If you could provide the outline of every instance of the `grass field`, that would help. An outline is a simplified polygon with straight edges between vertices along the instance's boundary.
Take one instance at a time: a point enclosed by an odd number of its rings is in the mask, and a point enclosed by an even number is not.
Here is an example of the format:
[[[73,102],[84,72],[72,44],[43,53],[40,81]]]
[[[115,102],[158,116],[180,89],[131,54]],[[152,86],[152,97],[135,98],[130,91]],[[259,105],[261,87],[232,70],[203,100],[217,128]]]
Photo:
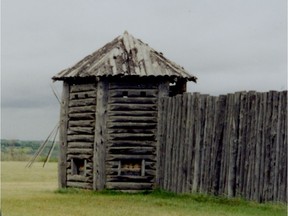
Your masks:
[[[149,194],[124,194],[109,192],[95,192],[71,189],[67,190],[57,190],[57,163],[50,163],[43,169],[41,163],[34,164],[32,168],[25,168],[25,162],[2,162],[2,216],[95,216],[99,215],[108,216],[120,216],[124,215],[133,216],[148,216],[146,215],[157,216],[181,216],[191,215],[196,216],[226,216],[230,215],[245,216],[257,215],[261,216],[286,215],[286,206],[278,204],[259,204],[236,199],[229,200],[224,198],[220,198],[197,195],[176,195],[159,191]]]

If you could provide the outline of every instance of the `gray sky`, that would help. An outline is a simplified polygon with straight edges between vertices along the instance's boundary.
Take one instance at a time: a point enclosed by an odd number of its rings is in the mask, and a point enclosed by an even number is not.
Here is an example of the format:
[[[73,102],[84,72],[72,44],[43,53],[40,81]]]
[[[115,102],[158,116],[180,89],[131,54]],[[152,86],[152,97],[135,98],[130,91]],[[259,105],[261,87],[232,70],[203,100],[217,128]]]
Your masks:
[[[181,0],[177,1],[167,0],[147,0],[143,1],[131,0],[34,0],[2,0],[1,17],[2,23],[1,36],[2,50],[1,95],[1,138],[33,140],[45,139],[56,124],[59,117],[59,105],[51,90],[51,77],[63,69],[71,66],[86,56],[106,44],[126,30],[135,37],[140,39],[156,50],[162,52],[166,57],[182,66],[189,72],[198,77],[198,84],[191,83],[188,87],[189,91],[194,91],[216,95],[245,90],[267,91],[272,90],[287,90],[286,23],[286,0]],[[53,85],[61,92],[61,81]]]

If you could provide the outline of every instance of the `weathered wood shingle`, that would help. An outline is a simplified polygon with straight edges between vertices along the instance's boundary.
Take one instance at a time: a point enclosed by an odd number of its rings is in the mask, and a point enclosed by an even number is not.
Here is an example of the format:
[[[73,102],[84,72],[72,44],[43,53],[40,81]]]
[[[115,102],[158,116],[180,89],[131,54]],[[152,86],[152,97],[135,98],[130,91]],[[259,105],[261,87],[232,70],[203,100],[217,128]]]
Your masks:
[[[63,80],[68,78],[87,77],[119,76],[128,76],[126,75],[144,77],[162,77],[183,78],[187,80],[196,82],[197,78],[184,70],[184,68],[165,58],[162,53],[156,51],[140,40],[135,38],[127,32],[125,31],[123,35],[119,36],[103,47],[90,55],[89,55],[72,67],[64,70],[60,72],[51,79],[56,80]]]

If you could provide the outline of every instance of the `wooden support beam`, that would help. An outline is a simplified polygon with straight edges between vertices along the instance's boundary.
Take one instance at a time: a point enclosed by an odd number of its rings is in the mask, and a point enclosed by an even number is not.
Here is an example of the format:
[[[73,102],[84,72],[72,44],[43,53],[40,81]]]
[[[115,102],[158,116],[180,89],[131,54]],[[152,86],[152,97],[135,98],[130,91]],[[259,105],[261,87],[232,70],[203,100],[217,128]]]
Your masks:
[[[58,184],[59,188],[64,188],[68,185],[66,183],[67,178],[66,174],[66,170],[67,164],[66,166],[67,157],[66,159],[67,145],[67,136],[68,118],[68,114],[69,94],[69,84],[65,82],[63,82],[62,98],[61,107],[60,118],[59,141],[60,149],[58,167]]]
[[[106,180],[105,172],[106,142],[107,142],[106,133],[106,118],[107,114],[108,94],[108,82],[104,79],[100,80],[97,84],[97,99],[96,112],[95,117],[96,115],[95,128],[94,153],[94,161],[93,178],[94,176],[93,183],[93,189],[96,190],[102,190],[104,189]]]

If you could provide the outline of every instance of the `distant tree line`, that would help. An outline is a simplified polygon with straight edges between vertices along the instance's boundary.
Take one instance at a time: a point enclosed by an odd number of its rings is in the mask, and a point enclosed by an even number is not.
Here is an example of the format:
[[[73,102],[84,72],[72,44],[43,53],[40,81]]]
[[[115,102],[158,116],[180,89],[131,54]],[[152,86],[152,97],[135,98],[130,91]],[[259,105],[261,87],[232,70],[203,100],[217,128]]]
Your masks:
[[[35,153],[39,148],[43,142],[44,141],[33,141],[13,140],[1,139],[1,160],[4,161],[28,161]],[[50,149],[52,145],[52,142],[48,142],[47,144],[38,158],[37,161],[44,161],[47,156]],[[58,144],[56,144],[49,161],[57,161],[58,157],[59,148]]]

